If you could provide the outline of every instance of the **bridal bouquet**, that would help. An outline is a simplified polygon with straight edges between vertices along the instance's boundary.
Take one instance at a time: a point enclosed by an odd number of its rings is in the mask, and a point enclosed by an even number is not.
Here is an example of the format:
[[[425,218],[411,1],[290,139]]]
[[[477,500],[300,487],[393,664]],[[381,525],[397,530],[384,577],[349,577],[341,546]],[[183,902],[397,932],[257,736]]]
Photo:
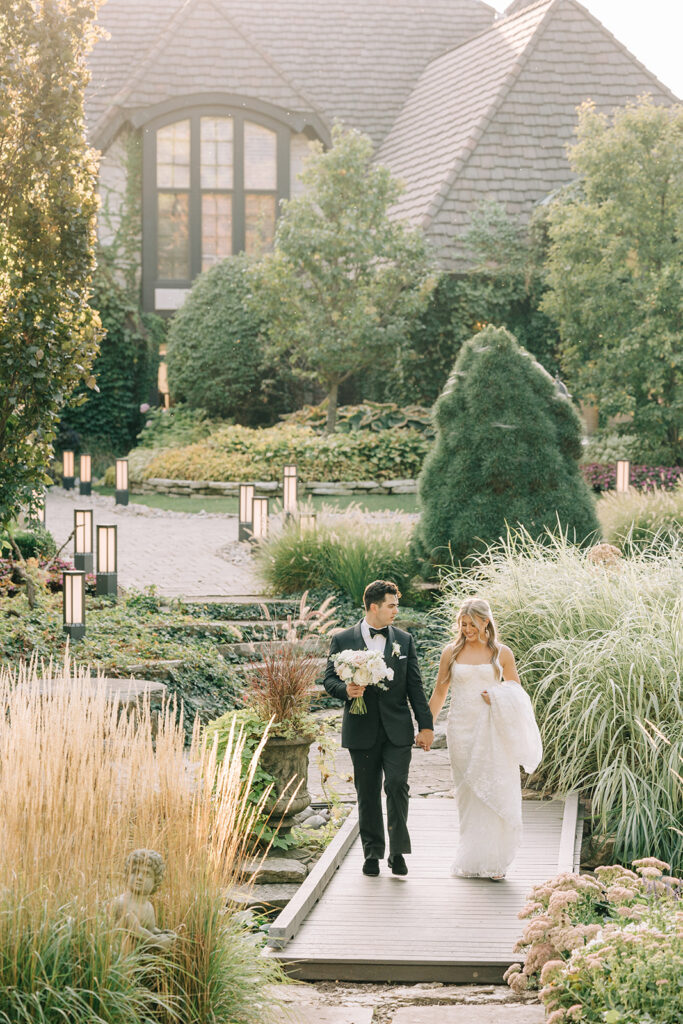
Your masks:
[[[342,681],[346,683],[350,682],[360,686],[375,686],[385,691],[389,688],[383,684],[383,680],[393,680],[394,671],[385,664],[382,652],[366,649],[364,650],[345,650],[338,653],[334,658],[334,667],[337,674]],[[364,714],[368,711],[363,695],[353,699],[350,710],[351,714]]]

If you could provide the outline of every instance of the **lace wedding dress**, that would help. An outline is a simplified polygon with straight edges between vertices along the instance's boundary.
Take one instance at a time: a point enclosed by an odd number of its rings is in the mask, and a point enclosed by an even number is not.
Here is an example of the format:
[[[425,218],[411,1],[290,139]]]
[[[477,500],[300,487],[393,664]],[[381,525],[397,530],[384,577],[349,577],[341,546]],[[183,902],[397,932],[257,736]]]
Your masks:
[[[469,877],[492,877],[504,875],[520,844],[522,828],[522,809],[519,764],[532,773],[540,762],[542,754],[541,740],[530,700],[522,686],[514,682],[497,683],[492,664],[475,665],[453,664],[451,671],[451,696],[447,727],[447,740],[459,817],[459,841],[451,871],[453,875]],[[488,692],[491,702],[490,707],[481,696],[483,689]]]

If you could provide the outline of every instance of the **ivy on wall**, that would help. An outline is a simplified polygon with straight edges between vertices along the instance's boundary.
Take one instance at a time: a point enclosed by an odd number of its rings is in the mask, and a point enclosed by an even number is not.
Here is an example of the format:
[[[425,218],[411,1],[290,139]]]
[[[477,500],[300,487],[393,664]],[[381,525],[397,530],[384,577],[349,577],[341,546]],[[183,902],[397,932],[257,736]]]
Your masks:
[[[88,449],[106,460],[111,456],[125,454],[133,445],[146,417],[140,411],[141,404],[156,402],[159,345],[165,340],[165,322],[155,315],[141,312],[139,301],[139,281],[141,226],[141,151],[139,133],[131,132],[126,141],[126,186],[121,205],[113,211],[111,207],[111,195],[103,194],[100,218],[108,230],[109,241],[97,246],[97,266],[93,279],[92,307],[98,310],[106,333],[92,369],[99,388],[97,392],[80,390],[61,416],[59,443],[81,450]]]

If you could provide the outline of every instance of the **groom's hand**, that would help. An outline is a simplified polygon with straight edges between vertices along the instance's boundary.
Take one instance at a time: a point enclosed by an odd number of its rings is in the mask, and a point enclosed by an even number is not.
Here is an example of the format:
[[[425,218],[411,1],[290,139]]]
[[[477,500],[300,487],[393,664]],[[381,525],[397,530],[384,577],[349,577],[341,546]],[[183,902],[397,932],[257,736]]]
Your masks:
[[[366,687],[350,682],[346,684],[346,688],[347,694],[350,699],[356,697],[363,696]]]
[[[426,751],[429,751],[434,739],[434,731],[430,729],[422,729],[417,733],[415,741],[417,746],[420,747]]]

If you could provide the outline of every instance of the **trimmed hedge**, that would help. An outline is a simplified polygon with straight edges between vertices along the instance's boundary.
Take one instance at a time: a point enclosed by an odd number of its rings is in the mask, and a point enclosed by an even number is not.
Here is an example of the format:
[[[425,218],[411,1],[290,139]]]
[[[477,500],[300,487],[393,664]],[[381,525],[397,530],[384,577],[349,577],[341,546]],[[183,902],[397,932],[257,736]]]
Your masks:
[[[268,481],[280,480],[283,465],[293,461],[297,463],[301,477],[306,480],[323,480],[333,482],[368,479],[413,478],[417,476],[429,445],[428,437],[413,430],[357,431],[342,434],[320,435],[308,427],[287,425],[258,430],[239,426],[225,426],[205,439],[185,447],[161,452],[142,469],[141,479],[162,477],[172,479],[230,481],[253,479]]]

